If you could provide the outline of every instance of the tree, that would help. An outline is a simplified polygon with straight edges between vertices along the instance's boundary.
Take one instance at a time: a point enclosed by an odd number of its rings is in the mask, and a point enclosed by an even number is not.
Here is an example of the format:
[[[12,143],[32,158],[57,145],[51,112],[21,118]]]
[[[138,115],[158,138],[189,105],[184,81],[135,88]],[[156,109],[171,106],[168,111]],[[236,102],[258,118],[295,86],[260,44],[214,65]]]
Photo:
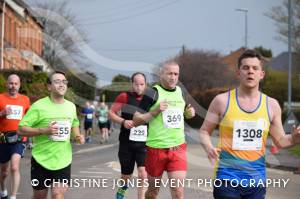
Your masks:
[[[112,80],[112,83],[109,85],[102,87],[101,90],[100,96],[102,96],[104,94],[106,97],[106,102],[110,103],[114,101],[117,95],[119,95],[119,93],[125,91],[125,92],[130,90],[131,86],[130,81],[130,77],[123,75],[119,74],[115,76],[114,76]]]
[[[288,82],[288,77],[287,79],[288,74],[285,72],[268,69],[267,72],[264,82],[261,88],[262,92],[266,93],[268,96],[273,97],[277,100],[278,100],[279,104],[283,107],[284,101],[287,101],[287,94],[286,90]],[[293,93],[292,97],[292,101],[300,101],[300,86],[298,76],[295,74],[293,74],[292,79],[292,93]]]
[[[271,49],[267,49],[261,46],[257,47],[255,47],[254,50],[260,53],[263,57],[268,58],[272,58],[273,56],[272,50]]]
[[[3,75],[1,73],[0,76],[0,93],[7,91],[6,90],[6,81]]]
[[[76,92],[76,101],[94,100],[97,78],[95,74],[87,71],[83,68],[87,68],[86,61],[83,53],[80,48],[80,46],[88,41],[87,35],[81,26],[75,14],[73,14],[69,9],[68,0],[48,0],[38,1],[36,0],[31,2],[31,8],[35,16],[43,25],[43,57],[52,69],[57,70],[61,70],[65,72],[70,82],[70,87]],[[83,103],[82,101],[77,103]],[[83,71],[79,69],[84,69]]]
[[[84,104],[84,101],[88,100],[94,100],[97,78],[95,78],[95,74],[94,74],[90,72],[80,72],[82,73],[77,73],[76,76],[68,73],[67,78],[70,84],[70,86],[78,96],[76,97],[79,98],[83,98],[83,99],[79,101],[83,101],[78,103]],[[80,77],[81,79],[77,78]],[[84,81],[81,80],[84,79]]]
[[[278,29],[279,37],[277,38],[287,43],[288,39],[288,0],[284,0],[283,4],[280,6],[272,7],[272,8],[266,15],[275,21],[277,25]],[[300,0],[291,0],[292,4],[291,8],[292,8],[292,21],[291,25],[292,35],[292,48],[293,48],[295,52],[300,52]]]
[[[63,1],[55,0],[46,0],[44,1],[36,1],[31,3],[31,8],[34,12],[36,18],[42,23],[43,27],[43,57],[48,63],[52,68],[57,69],[66,70],[71,66],[79,68],[80,65],[84,69],[85,63],[83,60],[83,54],[81,50],[80,51],[80,46],[83,42],[87,42],[87,36],[85,32],[78,21],[75,14],[72,13],[68,8],[68,1],[64,0]],[[78,34],[74,34],[71,30],[75,29]]]
[[[130,77],[123,75],[119,74],[115,76],[114,76],[112,80],[112,83],[121,83],[128,82],[126,83],[130,82]]]
[[[286,107],[283,106],[287,99],[288,98],[286,89],[287,87],[288,82],[288,78],[286,77],[289,75],[285,72],[273,70],[269,68],[267,71],[266,76],[264,79],[264,82],[261,88],[262,92],[266,93],[267,95],[276,99],[279,103],[283,109],[282,115],[282,119],[284,122],[287,116],[287,111]],[[299,79],[298,75],[294,73],[292,76],[292,101],[299,102],[300,100],[300,88]],[[300,117],[300,110],[299,108],[297,109],[293,109],[293,112],[299,120]]]
[[[207,89],[210,89],[218,87],[230,87],[236,83],[236,80],[233,73],[226,67],[222,60],[222,56],[219,53],[210,51],[198,50],[186,50],[186,48],[184,53],[181,53],[174,59],[179,63],[180,67],[180,81],[192,95],[196,94],[198,92],[202,92]]]

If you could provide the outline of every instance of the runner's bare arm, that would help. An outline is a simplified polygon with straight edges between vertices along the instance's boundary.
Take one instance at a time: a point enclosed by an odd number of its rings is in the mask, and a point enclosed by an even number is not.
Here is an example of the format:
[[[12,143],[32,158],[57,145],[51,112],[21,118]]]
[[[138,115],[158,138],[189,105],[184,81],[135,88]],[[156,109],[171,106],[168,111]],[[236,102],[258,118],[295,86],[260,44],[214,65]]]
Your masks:
[[[157,114],[153,114],[150,112],[145,113],[143,114],[139,112],[135,112],[134,117],[133,115],[133,120],[134,126],[137,126],[142,125],[150,121],[154,116],[158,114],[157,112]]]
[[[160,113],[167,109],[168,105],[167,101],[162,101],[161,103],[160,101],[160,106],[156,109],[154,110],[143,114],[138,112],[135,112],[133,119],[134,126],[138,126],[149,122],[150,121],[156,116]]]
[[[110,119],[114,122],[120,124],[120,125],[125,127],[125,128],[129,129],[134,127],[133,122],[132,120],[125,120],[125,119],[121,117],[113,111],[111,109],[108,114]]]
[[[220,120],[220,116],[223,115],[226,109],[226,104],[228,99],[228,95],[229,94],[225,93],[216,96],[211,103],[209,107],[204,121],[199,131],[200,133],[200,141],[202,146],[206,152],[208,156],[208,157],[212,164],[219,158],[219,149],[215,148],[212,143],[211,140],[211,136],[214,130],[217,126],[218,125]]]
[[[83,135],[80,134],[80,131],[79,126],[74,126],[76,127],[72,127],[71,132],[72,130],[72,134],[73,134],[75,139],[77,143],[82,144],[84,144],[85,140]]]
[[[19,126],[17,133],[22,136],[32,137],[33,136],[44,135],[42,134],[49,135],[53,135],[58,133],[58,129],[55,122],[51,122],[48,127],[42,128],[36,128],[24,126]]]
[[[125,120],[116,113],[112,110],[109,110],[108,115],[110,119],[114,122],[119,124],[122,125],[122,122]]]
[[[270,109],[270,118],[271,116],[270,133],[271,137],[276,146],[280,148],[287,148],[292,146],[296,143],[300,143],[300,128],[299,126],[292,129],[291,134],[287,135],[284,131],[281,118],[281,114],[282,114],[280,105],[279,104],[276,99],[270,98],[269,97],[269,101],[268,101]]]
[[[200,129],[200,137],[201,143],[203,147],[206,151],[215,147],[212,145],[211,138],[210,138],[215,128],[217,127],[219,120],[220,111],[221,99],[220,95],[219,95],[214,98],[209,107],[204,121]]]

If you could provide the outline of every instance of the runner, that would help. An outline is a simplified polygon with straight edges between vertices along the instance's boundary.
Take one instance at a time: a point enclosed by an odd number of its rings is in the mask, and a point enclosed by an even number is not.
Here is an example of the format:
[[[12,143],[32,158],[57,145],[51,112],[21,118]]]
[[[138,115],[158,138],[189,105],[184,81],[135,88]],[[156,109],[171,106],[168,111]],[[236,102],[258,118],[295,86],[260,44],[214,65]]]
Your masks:
[[[19,94],[19,89],[21,84],[20,79],[16,74],[12,74],[8,77],[6,85],[7,89],[7,93],[0,94],[0,165],[1,169],[0,180],[1,191],[0,193],[1,199],[5,199],[8,198],[7,190],[5,187],[5,180],[10,170],[12,178],[11,185],[11,191],[10,198],[15,199],[19,187],[20,181],[20,160],[25,150],[25,146],[26,138],[18,137],[17,133],[18,125],[23,116],[30,106],[30,102],[28,97],[23,95]],[[10,163],[10,169],[9,166],[9,161]]]
[[[108,112],[108,108],[105,102],[101,102],[99,107],[96,112],[96,116],[98,117],[98,124],[100,131],[100,144],[101,144],[108,141],[109,135],[109,127]]]
[[[188,119],[194,117],[195,111],[191,105],[186,105],[185,99],[180,87],[176,86],[179,78],[179,67],[177,63],[173,61],[168,61],[163,64],[160,75],[160,84],[156,85],[145,94],[140,104],[141,109],[148,112],[143,114],[135,113],[133,121],[136,126],[149,121],[149,133],[146,144],[147,148],[147,152],[145,161],[145,165],[148,176],[149,187],[146,193],[146,199],[152,199],[156,198],[159,192],[159,186],[155,183],[160,180],[164,171],[167,171],[169,179],[174,179],[175,181],[184,180],[186,176],[187,165],[186,158],[186,147],[184,131],[184,117]],[[172,198],[180,199],[184,198],[184,190],[182,186],[177,186],[175,187],[170,187]]]
[[[135,162],[137,163],[138,173],[138,177],[143,183],[147,176],[144,165],[145,151],[145,143],[147,136],[147,126],[144,125],[134,128],[132,120],[133,115],[139,105],[143,94],[146,88],[146,76],[142,73],[138,72],[133,74],[131,78],[132,86],[132,92],[123,92],[117,97],[110,110],[109,115],[112,121],[121,125],[121,128],[119,138],[120,143],[118,155],[121,166],[121,178],[126,181],[130,179],[134,170]],[[117,199],[122,199],[128,187],[124,186],[119,188],[117,192]],[[142,184],[138,189],[138,198],[143,199],[144,197],[145,189]],[[121,117],[117,114],[121,109]]]
[[[74,136],[77,142],[84,144],[84,137],[80,135],[79,126],[79,121],[77,118],[75,105],[71,102],[63,98],[67,90],[68,81],[67,81],[64,72],[56,71],[48,77],[48,88],[50,92],[50,96],[41,99],[34,103],[20,122],[18,133],[25,136],[33,136],[33,144],[31,164],[31,181],[33,189],[33,199],[47,199],[48,188],[51,187],[51,192],[52,198],[64,198],[64,195],[67,190],[67,186],[64,182],[70,182],[72,155],[72,149],[69,137]]]
[[[86,140],[86,143],[91,143],[92,141],[91,135],[93,130],[92,131],[93,123],[94,109],[92,107],[89,101],[87,101],[84,108],[82,110],[82,112],[81,112],[84,118],[84,128]]]
[[[274,143],[280,148],[286,148],[300,142],[300,127],[292,128],[292,135],[286,135],[282,126],[281,117],[281,108],[276,100],[267,96],[259,91],[259,83],[265,76],[260,55],[253,50],[247,50],[239,57],[237,73],[240,81],[239,87],[226,93],[220,94],[215,97],[210,105],[204,122],[200,130],[200,136],[202,145],[206,152],[210,161],[216,165],[216,178],[219,183],[215,185],[213,194],[215,198],[228,198],[232,199],[249,198],[261,199],[265,198],[266,188],[262,186],[258,186],[260,181],[265,182],[266,178],[265,153],[267,137],[269,132]],[[217,148],[214,147],[210,139],[213,131],[219,125],[219,131],[220,141]],[[255,183],[252,187],[250,182]]]

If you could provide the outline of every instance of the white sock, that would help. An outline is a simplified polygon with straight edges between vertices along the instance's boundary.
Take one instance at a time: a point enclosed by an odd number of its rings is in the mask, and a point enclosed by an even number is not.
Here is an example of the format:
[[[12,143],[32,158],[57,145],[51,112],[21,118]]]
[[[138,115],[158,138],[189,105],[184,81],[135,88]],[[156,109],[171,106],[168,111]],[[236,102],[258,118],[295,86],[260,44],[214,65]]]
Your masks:
[[[10,196],[10,199],[16,199],[16,196]]]
[[[0,191],[0,196],[3,197],[7,196],[8,194],[6,189],[2,191]]]

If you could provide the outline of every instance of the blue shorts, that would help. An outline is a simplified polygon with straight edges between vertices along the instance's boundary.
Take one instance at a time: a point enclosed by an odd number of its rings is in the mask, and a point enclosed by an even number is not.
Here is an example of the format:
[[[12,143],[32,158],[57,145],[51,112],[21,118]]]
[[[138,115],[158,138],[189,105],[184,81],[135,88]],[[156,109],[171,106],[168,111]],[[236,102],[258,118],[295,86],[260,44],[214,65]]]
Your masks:
[[[11,144],[5,143],[1,143],[0,146],[0,163],[3,164],[9,162],[13,154],[18,154],[22,157],[23,157],[25,150],[25,144],[23,143],[17,143]]]
[[[266,189],[265,187],[256,187],[258,186],[252,187],[243,187],[239,185],[240,186],[234,187],[236,186],[231,186],[229,182],[226,187],[224,184],[224,182],[220,187],[215,185],[213,193],[215,199],[265,199]]]

